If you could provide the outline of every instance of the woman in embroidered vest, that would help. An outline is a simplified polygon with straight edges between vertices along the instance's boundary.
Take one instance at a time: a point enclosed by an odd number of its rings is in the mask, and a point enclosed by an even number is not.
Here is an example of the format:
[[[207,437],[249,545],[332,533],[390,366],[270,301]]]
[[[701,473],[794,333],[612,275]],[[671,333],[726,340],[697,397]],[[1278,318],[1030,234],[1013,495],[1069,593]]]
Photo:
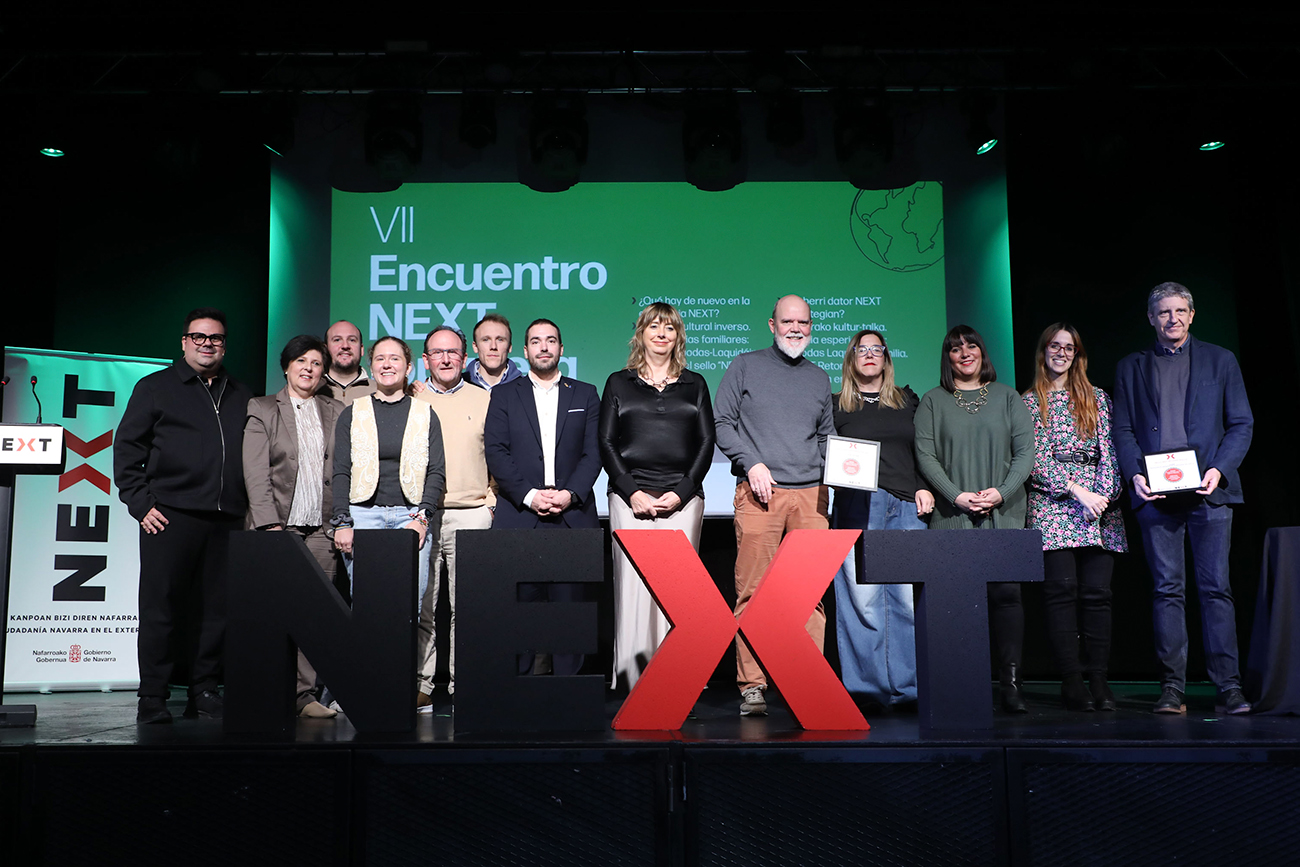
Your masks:
[[[1088,381],[1086,353],[1078,332],[1066,323],[1049,325],[1037,342],[1035,384],[1022,398],[1031,411],[1035,429],[1036,455],[1029,488],[1028,525],[1043,532],[1045,578],[1043,591],[1049,635],[1062,677],[1062,696],[1066,708],[1078,711],[1116,711],[1116,702],[1107,678],[1111,636],[1111,579],[1115,552],[1127,551],[1126,536],[1118,502],[1122,485],[1111,434],[1112,405],[1109,396]],[[1084,654],[1080,656],[1080,631]]]
[[[930,529],[1020,529],[1025,527],[1026,505],[1025,485],[1034,463],[1034,430],[1031,416],[1016,390],[1000,382],[981,337],[971,326],[959,325],[947,332],[941,353],[941,385],[923,395],[915,416],[917,464],[935,496],[935,511],[930,523]],[[1028,711],[1018,684],[1024,628],[1019,584],[1010,582],[988,583],[989,618],[997,657],[1003,710],[1017,714]]]
[[[411,348],[403,341],[394,337],[382,337],[370,349],[371,375],[378,387],[370,396],[358,398],[342,412],[337,423],[333,475],[334,496],[333,523],[335,546],[343,552],[350,579],[353,573],[353,529],[408,529],[418,534],[420,547],[417,600],[422,599],[428,582],[429,560],[425,544],[430,516],[439,505],[445,489],[444,451],[439,423],[430,403],[412,400],[408,379],[412,371]]]
[[[249,499],[248,526],[255,530],[286,531],[298,534],[332,583],[336,573],[337,556],[325,531],[332,514],[332,467],[335,438],[335,424],[344,406],[329,395],[328,385],[319,393],[328,353],[324,344],[312,335],[299,335],[289,341],[280,354],[280,366],[286,376],[286,386],[276,394],[250,399],[242,446],[243,472]],[[300,717],[329,718],[337,714],[316,700],[316,672],[300,650],[297,656],[297,709]]]
[[[869,530],[925,530],[925,521],[934,508],[934,498],[916,468],[914,415],[920,400],[908,386],[896,386],[892,359],[883,335],[876,330],[861,330],[849,341],[842,363],[842,390],[836,397],[834,420],[837,435],[880,442],[878,490],[874,492],[849,488],[836,488],[831,520],[833,528]],[[916,703],[917,697],[913,591],[912,585],[858,584],[855,576],[871,568],[864,560],[861,546],[855,546],[835,576],[836,626],[842,677],[846,690],[869,712],[879,712]]]

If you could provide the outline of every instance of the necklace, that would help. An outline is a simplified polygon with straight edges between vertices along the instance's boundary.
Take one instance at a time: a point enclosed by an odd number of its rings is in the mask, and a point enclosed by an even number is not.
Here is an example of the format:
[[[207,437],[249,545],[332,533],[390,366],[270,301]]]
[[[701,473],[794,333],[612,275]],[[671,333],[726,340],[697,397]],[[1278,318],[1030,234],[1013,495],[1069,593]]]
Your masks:
[[[972,414],[977,413],[981,407],[987,403],[988,386],[986,384],[981,386],[978,397],[973,401],[966,401],[962,399],[962,390],[954,389],[953,392],[957,405]]]
[[[872,404],[878,403],[880,399],[879,393],[874,393],[860,392],[860,396],[865,403]]]
[[[641,378],[657,390],[662,391],[673,378],[666,373],[663,378],[659,380],[654,380],[647,376],[642,376]]]

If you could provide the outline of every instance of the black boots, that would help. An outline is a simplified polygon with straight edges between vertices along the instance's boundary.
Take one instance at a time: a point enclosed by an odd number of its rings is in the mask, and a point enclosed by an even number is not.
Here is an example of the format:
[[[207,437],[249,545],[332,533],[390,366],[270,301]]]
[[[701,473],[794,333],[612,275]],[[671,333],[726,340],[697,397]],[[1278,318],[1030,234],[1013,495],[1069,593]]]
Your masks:
[[[1061,692],[1064,705],[1067,709],[1072,711],[1091,712],[1095,710],[1094,699],[1084,684],[1082,674],[1076,673],[1067,676],[1063,679]]]
[[[1027,713],[1028,709],[1021,692],[1016,663],[1005,665],[1000,669],[1000,681],[1001,701],[1003,710],[1008,713]]]
[[[1090,672],[1088,676],[1090,691],[1095,709],[1099,711],[1112,712],[1117,711],[1117,703],[1115,697],[1108,684],[1107,675],[1103,672]]]

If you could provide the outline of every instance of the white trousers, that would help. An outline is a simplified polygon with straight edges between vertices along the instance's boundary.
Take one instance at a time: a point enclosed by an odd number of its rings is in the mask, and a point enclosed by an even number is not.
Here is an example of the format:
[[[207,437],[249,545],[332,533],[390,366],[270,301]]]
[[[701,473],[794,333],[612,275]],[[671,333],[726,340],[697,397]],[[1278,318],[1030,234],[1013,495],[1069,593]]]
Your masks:
[[[613,565],[615,632],[612,685],[617,688],[621,676],[625,677],[629,689],[633,687],[669,630],[669,622],[620,546],[615,542],[613,546]],[[618,494],[610,493],[609,498],[609,514],[611,531],[622,529],[658,529],[683,531],[694,548],[698,551],[704,508],[703,496],[695,496],[670,515],[649,519],[637,518],[630,507]]]

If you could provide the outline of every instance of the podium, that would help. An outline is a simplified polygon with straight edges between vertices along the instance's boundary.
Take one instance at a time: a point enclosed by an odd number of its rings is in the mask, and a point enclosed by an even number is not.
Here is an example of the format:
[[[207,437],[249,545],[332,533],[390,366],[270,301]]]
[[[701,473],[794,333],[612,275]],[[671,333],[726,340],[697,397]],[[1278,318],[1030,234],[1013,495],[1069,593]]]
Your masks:
[[[64,430],[60,425],[37,424],[0,424],[0,561],[3,565],[3,575],[0,579],[0,688],[3,688],[6,656],[10,570],[16,479],[19,474],[59,474],[64,466]],[[0,703],[0,728],[34,726],[36,719],[36,706],[32,704],[7,705]]]

